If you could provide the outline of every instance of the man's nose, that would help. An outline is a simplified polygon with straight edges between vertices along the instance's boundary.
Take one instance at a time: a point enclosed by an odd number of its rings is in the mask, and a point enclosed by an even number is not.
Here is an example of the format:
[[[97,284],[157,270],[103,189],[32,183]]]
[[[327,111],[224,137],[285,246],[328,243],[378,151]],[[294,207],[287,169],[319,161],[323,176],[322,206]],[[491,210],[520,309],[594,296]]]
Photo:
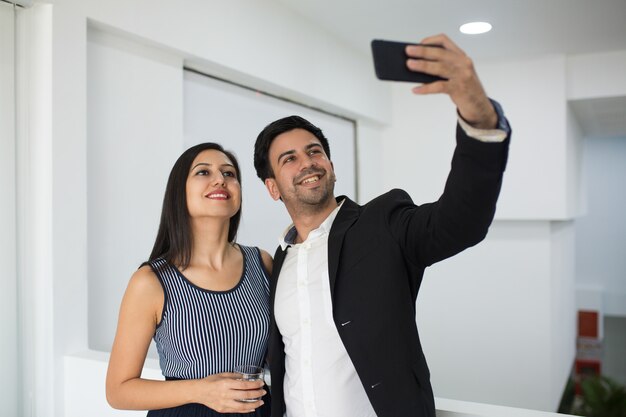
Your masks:
[[[300,168],[301,171],[312,167],[317,166],[317,162],[315,160],[312,155],[306,155],[305,157],[301,159],[302,162]]]

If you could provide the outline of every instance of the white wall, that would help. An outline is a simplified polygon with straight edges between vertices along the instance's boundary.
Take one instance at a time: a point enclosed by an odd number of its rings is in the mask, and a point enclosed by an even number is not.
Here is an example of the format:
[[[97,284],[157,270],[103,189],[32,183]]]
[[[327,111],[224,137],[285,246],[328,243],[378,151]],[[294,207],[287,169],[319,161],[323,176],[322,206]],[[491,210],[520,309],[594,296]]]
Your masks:
[[[434,391],[436,396],[496,404],[518,406],[527,405],[532,408],[547,409],[551,406],[546,400],[545,383],[522,383],[530,378],[546,382],[550,377],[549,335],[551,330],[549,306],[550,294],[550,227],[546,222],[496,222],[491,228],[487,239],[479,245],[428,269],[418,301],[417,317],[426,354],[430,365]]]
[[[626,246],[626,222],[624,218],[624,207],[626,207],[626,188],[623,184],[623,180],[626,176],[626,138],[586,138],[584,142],[584,173],[587,186],[587,200],[588,208],[586,214],[576,221],[576,233],[579,238],[576,242],[577,255],[576,260],[577,283],[583,287],[599,287],[602,291],[602,310],[606,315],[626,316],[626,258],[623,253]]]
[[[571,275],[553,275],[553,269],[565,268],[572,255],[555,256],[555,246],[562,247],[553,243],[553,226],[547,221],[496,221],[491,227],[488,237],[481,244],[428,269],[418,301],[417,319],[430,367],[435,395],[440,397],[545,410],[556,410],[574,355],[574,333],[573,292],[571,288]],[[566,280],[560,286],[554,283]]]
[[[17,281],[16,256],[17,252],[16,215],[15,107],[14,68],[14,17],[13,6],[6,3],[0,3],[0,127],[0,196],[0,255],[0,271],[3,271],[0,280],[0,334],[2,338],[0,345],[0,375],[4,375],[0,383],[0,415],[17,415],[19,378],[18,370],[17,317]]]
[[[488,94],[500,102],[511,122],[514,133],[505,180],[496,215],[498,219],[541,219],[545,220],[570,218],[577,213],[577,208],[569,204],[569,191],[576,178],[568,178],[569,152],[575,151],[576,146],[567,135],[566,120],[565,59],[559,56],[516,62],[478,62],[476,65]],[[453,106],[446,97],[422,97],[417,100],[406,86],[399,84],[393,86],[394,101],[393,126],[385,132],[385,161],[391,170],[391,175],[386,176],[386,187],[399,186],[406,189],[418,201],[429,201],[437,198],[443,188],[454,143],[455,114]],[[414,166],[415,170],[410,171],[405,168]]]
[[[151,47],[135,43],[99,30],[90,29],[88,33],[87,53],[87,206],[89,347],[110,351],[115,333],[119,305],[130,276],[148,256],[151,251],[159,222],[161,207],[169,170],[183,149],[183,94],[182,59],[176,55]]]
[[[626,266],[623,254],[626,233],[626,223],[621,208],[626,200],[626,192],[622,183],[626,165],[626,139],[621,135],[615,136],[609,127],[603,137],[585,137],[583,141],[582,175],[580,183],[583,187],[585,210],[576,223],[576,276],[578,304],[582,308],[593,308],[606,315],[626,316]],[[568,98],[574,105],[593,102],[602,103],[604,113],[598,120],[612,122],[611,104],[619,105],[626,95],[626,50],[607,53],[588,54],[569,57],[567,68]]]
[[[383,180],[387,174],[383,173],[384,165],[382,160],[383,150],[383,144],[381,138],[381,130],[379,124],[363,119],[357,123],[357,157],[356,161],[357,167],[357,182],[359,201],[363,203],[369,201],[385,191],[383,184]]]
[[[557,409],[567,381],[571,374],[575,352],[576,321],[575,270],[574,260],[576,256],[575,243],[575,220],[550,222],[550,258],[551,266],[550,273],[549,306],[548,315],[550,328],[548,341],[550,345],[549,354],[550,374],[548,403],[551,407],[542,409],[549,411]]]
[[[572,100],[585,99],[599,97],[609,97],[626,96],[626,78],[623,71],[626,67],[626,51],[613,51],[600,53],[576,55],[567,58],[567,71],[566,78],[568,99]]]
[[[577,214],[577,207],[570,204],[568,193],[575,178],[567,177],[570,154],[576,150],[576,145],[567,134],[566,87],[565,79],[566,61],[564,56],[549,56],[515,62],[486,62],[477,64],[487,92],[502,103],[514,129],[510,158],[505,178],[505,185],[498,205],[497,218],[523,220],[529,219],[558,220],[570,219]]]

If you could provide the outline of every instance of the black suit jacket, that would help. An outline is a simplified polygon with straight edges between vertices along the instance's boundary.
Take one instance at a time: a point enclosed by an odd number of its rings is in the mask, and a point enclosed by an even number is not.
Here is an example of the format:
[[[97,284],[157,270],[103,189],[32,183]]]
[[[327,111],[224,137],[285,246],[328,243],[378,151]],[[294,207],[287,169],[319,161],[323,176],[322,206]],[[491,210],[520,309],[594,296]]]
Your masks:
[[[479,242],[485,237],[494,214],[507,157],[509,139],[502,143],[483,143],[467,137],[461,128],[457,126],[457,145],[444,192],[437,202],[416,206],[407,193],[401,190],[393,190],[361,206],[346,198],[332,225],[328,243],[329,275],[334,323],[376,413],[380,417],[414,416],[435,417],[434,401],[427,364],[422,350],[415,319],[415,304],[425,268]],[[270,300],[272,316],[269,350],[269,359],[272,381],[272,417],[282,417],[285,410],[283,389],[285,353],[281,335],[273,317],[276,286],[286,252],[279,247],[275,253]]]

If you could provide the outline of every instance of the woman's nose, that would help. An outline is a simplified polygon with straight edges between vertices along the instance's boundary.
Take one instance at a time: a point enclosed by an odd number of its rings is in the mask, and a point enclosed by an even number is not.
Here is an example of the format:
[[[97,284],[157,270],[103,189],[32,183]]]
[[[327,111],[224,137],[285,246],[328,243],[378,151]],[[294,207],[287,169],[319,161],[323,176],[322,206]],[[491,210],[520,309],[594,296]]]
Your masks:
[[[214,176],[214,184],[217,185],[224,185],[225,182],[223,174],[220,172],[219,172],[215,175]]]

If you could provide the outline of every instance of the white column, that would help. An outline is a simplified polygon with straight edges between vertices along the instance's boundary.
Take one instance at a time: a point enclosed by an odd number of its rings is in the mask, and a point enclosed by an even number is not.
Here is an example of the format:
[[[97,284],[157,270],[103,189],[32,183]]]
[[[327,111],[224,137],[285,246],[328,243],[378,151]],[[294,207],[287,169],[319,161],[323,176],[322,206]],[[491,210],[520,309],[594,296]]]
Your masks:
[[[17,132],[17,234],[18,238],[17,261],[17,271],[19,278],[20,345],[22,378],[22,415],[27,416],[38,416],[53,415],[54,403],[53,308],[52,185],[52,103],[51,98],[52,56],[51,51],[52,5],[38,4],[32,8],[20,11],[18,15],[17,50]]]
[[[0,270],[2,274],[0,281],[0,333],[2,340],[0,346],[0,415],[18,416],[18,365],[16,359],[18,354],[17,343],[17,300],[16,239],[16,187],[15,164],[15,92],[14,53],[15,49],[14,28],[14,7],[6,3],[0,3],[0,196],[0,257]]]

